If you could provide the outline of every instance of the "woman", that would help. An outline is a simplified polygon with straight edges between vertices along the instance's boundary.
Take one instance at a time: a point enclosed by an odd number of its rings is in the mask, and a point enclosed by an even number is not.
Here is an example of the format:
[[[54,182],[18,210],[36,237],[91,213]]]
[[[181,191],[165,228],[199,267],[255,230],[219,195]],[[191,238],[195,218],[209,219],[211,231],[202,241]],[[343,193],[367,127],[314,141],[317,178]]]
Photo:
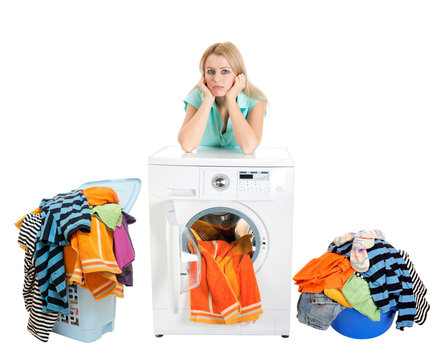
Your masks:
[[[236,46],[229,42],[212,44],[204,53],[200,61],[201,79],[185,100],[186,115],[178,136],[178,140],[183,150],[189,153],[199,146],[240,147],[245,154],[252,154],[261,142],[267,100],[264,94],[247,80],[247,75],[242,57]]]

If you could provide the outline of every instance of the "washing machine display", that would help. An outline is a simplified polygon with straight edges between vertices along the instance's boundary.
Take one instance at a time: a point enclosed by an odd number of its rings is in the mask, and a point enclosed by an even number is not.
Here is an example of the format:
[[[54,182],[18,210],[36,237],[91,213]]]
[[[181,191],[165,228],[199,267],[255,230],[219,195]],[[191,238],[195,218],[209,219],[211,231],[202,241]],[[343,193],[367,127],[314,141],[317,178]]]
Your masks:
[[[239,179],[242,180],[265,181],[269,181],[269,172],[267,171],[239,171]]]

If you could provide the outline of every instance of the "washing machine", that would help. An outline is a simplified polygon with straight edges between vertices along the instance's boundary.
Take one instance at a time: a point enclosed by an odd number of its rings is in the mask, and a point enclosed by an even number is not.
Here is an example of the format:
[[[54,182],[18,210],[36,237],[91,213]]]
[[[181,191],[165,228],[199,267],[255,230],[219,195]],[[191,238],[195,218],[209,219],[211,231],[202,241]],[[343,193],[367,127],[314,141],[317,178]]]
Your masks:
[[[259,148],[251,155],[245,155],[238,149],[201,147],[192,153],[185,153],[178,147],[171,146],[163,148],[149,157],[149,199],[152,293],[154,334],[158,337],[169,334],[258,334],[290,336],[290,317],[292,272],[293,194],[294,164],[286,148]],[[261,298],[263,313],[257,321],[221,325],[190,322],[189,292],[200,284],[201,255],[189,230],[197,219],[234,229],[237,234],[252,233],[252,262]]]

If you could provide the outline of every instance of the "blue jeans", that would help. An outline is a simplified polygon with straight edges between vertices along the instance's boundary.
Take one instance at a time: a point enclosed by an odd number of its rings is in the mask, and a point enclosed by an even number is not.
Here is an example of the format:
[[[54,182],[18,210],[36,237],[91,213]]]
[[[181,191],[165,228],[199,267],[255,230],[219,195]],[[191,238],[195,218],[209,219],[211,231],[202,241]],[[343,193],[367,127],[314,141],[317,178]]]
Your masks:
[[[299,322],[321,330],[326,330],[330,326],[332,322],[344,308],[342,305],[326,296],[324,293],[301,293],[297,306],[298,315],[297,316]]]

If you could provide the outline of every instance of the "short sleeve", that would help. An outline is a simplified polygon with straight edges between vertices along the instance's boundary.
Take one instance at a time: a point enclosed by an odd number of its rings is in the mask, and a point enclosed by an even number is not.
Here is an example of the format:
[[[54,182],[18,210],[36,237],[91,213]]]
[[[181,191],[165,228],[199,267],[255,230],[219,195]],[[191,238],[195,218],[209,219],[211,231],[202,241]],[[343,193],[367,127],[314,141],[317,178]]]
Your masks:
[[[252,98],[248,97],[243,91],[238,95],[237,100],[238,106],[239,106],[246,119],[247,119],[248,114],[255,105],[260,102],[259,100]],[[264,118],[266,116],[267,110],[265,106]]]
[[[190,104],[196,108],[197,109],[201,106],[203,99],[203,95],[201,89],[198,87],[194,89],[191,92],[184,101],[185,105],[185,112],[187,109],[187,105]]]
[[[258,103],[259,103],[259,100],[253,99],[249,99],[251,100],[251,104],[248,108],[248,112],[250,112],[251,109]],[[264,116],[265,118],[265,115]]]

